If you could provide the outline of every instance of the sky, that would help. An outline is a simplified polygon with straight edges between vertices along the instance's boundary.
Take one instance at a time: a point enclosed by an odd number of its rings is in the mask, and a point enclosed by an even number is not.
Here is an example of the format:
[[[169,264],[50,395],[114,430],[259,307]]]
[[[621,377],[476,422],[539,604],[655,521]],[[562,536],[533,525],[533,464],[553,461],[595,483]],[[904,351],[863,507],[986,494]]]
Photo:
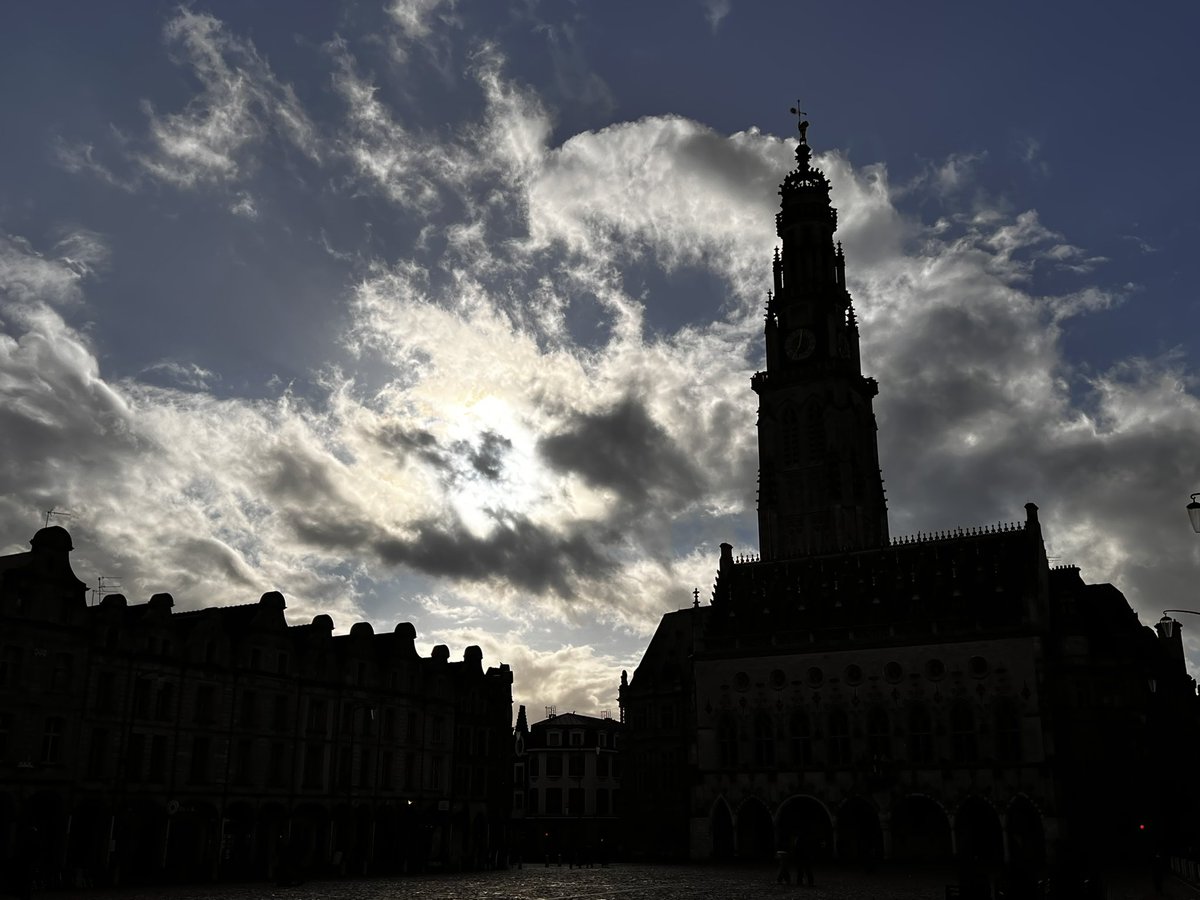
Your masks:
[[[512,665],[516,703],[616,716],[620,671],[634,670],[661,614],[709,598],[721,542],[755,553],[756,405],[749,377],[764,365],[761,335],[780,181],[794,163],[796,102],[807,112],[817,164],[830,176],[861,334],[864,374],[877,378],[880,452],[893,536],[1024,519],[1024,502],[1037,502],[1052,564],[1078,564],[1086,581],[1116,583],[1147,624],[1168,607],[1200,608],[1200,543],[1183,509],[1200,484],[1200,257],[1196,5],[1089,2],[772,4],[737,0],[234,2],[108,4],[52,1],[8,6],[0,39],[0,554],[22,551],[49,511],[73,534],[75,573],[94,587],[102,575],[136,603],[167,590],[179,609],[253,602],[267,589],[284,592],[293,624],[327,611],[339,633],[364,620],[380,631],[411,620],[421,648],[482,646],[485,665]],[[1182,616],[1190,667],[1200,674],[1200,620]]]

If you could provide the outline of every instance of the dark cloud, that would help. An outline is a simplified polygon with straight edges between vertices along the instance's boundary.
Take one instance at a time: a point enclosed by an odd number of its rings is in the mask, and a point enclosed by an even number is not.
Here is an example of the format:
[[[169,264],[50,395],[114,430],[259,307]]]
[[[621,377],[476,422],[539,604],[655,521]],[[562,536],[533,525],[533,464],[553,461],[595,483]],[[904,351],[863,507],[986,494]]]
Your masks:
[[[704,479],[691,460],[648,413],[642,403],[633,397],[628,397],[604,412],[579,414],[559,433],[542,439],[538,446],[540,454],[552,466],[560,471],[577,473],[594,487],[614,491],[629,503],[640,506],[653,496],[655,502],[680,503],[699,494],[704,489]]]
[[[522,518],[500,524],[486,537],[475,536],[456,523],[425,521],[416,523],[413,537],[405,539],[388,537],[378,539],[371,548],[387,563],[408,565],[429,574],[477,581],[501,578],[534,593],[552,592],[565,599],[576,595],[572,583],[577,577],[598,578],[613,573],[617,566],[603,551],[604,542],[617,536],[599,529],[577,528],[568,534],[558,534]]]
[[[466,455],[474,471],[488,480],[494,481],[500,478],[504,465],[504,457],[513,444],[510,440],[492,431],[486,431],[481,435],[479,446],[466,445]]]

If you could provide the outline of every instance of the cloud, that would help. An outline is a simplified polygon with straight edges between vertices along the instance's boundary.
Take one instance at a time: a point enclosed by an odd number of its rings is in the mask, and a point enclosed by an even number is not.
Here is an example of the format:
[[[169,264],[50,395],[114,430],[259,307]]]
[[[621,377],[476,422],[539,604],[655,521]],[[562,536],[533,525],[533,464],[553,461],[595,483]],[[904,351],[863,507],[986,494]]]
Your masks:
[[[346,306],[347,327],[324,350],[344,365],[307,373],[316,387],[302,396],[283,387],[263,400],[211,395],[220,373],[166,359],[134,378],[115,378],[100,365],[104,355],[70,318],[108,262],[102,238],[76,230],[48,250],[15,236],[0,240],[0,508],[4,543],[19,547],[51,505],[72,508],[80,570],[122,576],[132,597],[169,589],[182,607],[251,600],[264,590],[282,588],[295,619],[330,610],[342,628],[366,613],[417,609],[450,622],[450,634],[515,667],[520,698],[593,712],[610,704],[620,668],[632,668],[658,618],[712,583],[718,541],[753,545],[757,454],[751,373],[761,366],[761,307],[769,281],[778,181],[794,163],[791,143],[753,129],[728,135],[678,116],[649,117],[555,140],[543,97],[510,77],[498,46],[478,45],[469,64],[484,115],[429,131],[403,116],[340,41],[328,46],[336,111],[312,120],[252,46],[210,17],[183,10],[169,24],[167,37],[202,89],[179,113],[151,115],[151,142],[136,151],[147,176],[183,187],[213,186],[239,215],[258,208],[259,187],[246,179],[269,155],[296,150],[329,171],[322,192],[380,203],[417,234],[378,258],[352,253],[356,283],[328,302]],[[1129,359],[1101,372],[1075,369],[1061,348],[1075,317],[1099,314],[1123,297],[1093,280],[1101,259],[1040,220],[979,195],[968,157],[952,158],[922,181],[897,190],[883,165],[857,166],[835,150],[816,158],[832,181],[868,374],[878,378],[881,454],[894,534],[1018,516],[1025,500],[1038,501],[1053,555],[1082,564],[1089,580],[1114,579],[1144,612],[1185,589],[1199,553],[1178,508],[1200,430],[1194,375],[1179,358]],[[445,31],[451,4],[396,4],[388,9],[405,48]],[[1053,267],[1066,286],[1051,294],[1034,288],[1039,267]],[[909,212],[927,199],[941,203],[942,218],[928,226]],[[480,612],[504,622],[498,637],[473,628]],[[88,152],[68,157],[86,170]]]
[[[320,160],[321,148],[315,128],[291,87],[279,81],[250,41],[232,35],[218,19],[182,7],[164,28],[164,39],[177,51],[179,63],[188,67],[203,87],[181,112],[161,114],[147,101],[142,104],[149,121],[149,148],[134,154],[135,159],[149,176],[187,189],[204,184],[232,183],[244,179],[257,164],[253,149],[271,135],[313,160]],[[82,166],[90,160],[90,147],[87,154],[66,154],[67,165]],[[89,168],[103,174],[96,166]]]
[[[732,7],[732,0],[702,0],[705,17],[711,29],[714,34],[718,31],[720,24],[730,12]]]

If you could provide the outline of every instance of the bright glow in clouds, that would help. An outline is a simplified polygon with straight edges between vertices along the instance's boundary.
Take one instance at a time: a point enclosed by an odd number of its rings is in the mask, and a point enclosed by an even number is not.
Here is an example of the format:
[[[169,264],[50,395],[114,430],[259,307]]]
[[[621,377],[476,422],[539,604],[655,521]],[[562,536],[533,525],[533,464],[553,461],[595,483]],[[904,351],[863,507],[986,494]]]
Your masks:
[[[330,611],[340,632],[362,617],[382,628],[411,618],[423,645],[480,643],[489,665],[512,664],[518,702],[591,712],[612,707],[621,668],[632,670],[661,614],[708,595],[721,540],[754,550],[757,455],[751,374],[761,366],[761,307],[769,281],[777,184],[792,164],[792,142],[749,127],[727,136],[679,115],[652,116],[555,137],[549,102],[512,76],[500,45],[476,45],[454,89],[469,93],[475,113],[450,125],[421,122],[418,100],[360,57],[374,45],[349,34],[333,38],[311,57],[334,109],[312,110],[250,40],[207,14],[179,10],[163,35],[197,92],[174,107],[156,99],[147,128],[103,152],[97,135],[68,136],[52,151],[58,163],[91,188],[118,191],[147,216],[178,202],[194,217],[216,216],[253,248],[229,267],[228,278],[257,278],[264,316],[305,332],[315,361],[308,376],[259,394],[241,388],[197,348],[195,358],[166,358],[157,350],[120,377],[91,324],[122,313],[104,288],[139,258],[88,218],[48,240],[9,236],[0,241],[0,533],[6,552],[20,550],[38,524],[36,510],[69,508],[80,577],[118,576],[134,602],[168,589],[180,608],[250,601],[267,589],[283,590],[293,621]],[[1101,261],[1026,211],[972,192],[976,161],[964,151],[897,189],[883,164],[856,165],[833,149],[817,159],[833,182],[868,374],[878,378],[881,453],[895,534],[1018,518],[1027,499],[1040,504],[1051,554],[1082,565],[1089,580],[1113,579],[1150,618],[1163,606],[1186,605],[1200,549],[1176,520],[1180,484],[1191,485],[1200,421],[1193,369],[1176,353],[1086,369],[1065,357],[1064,335],[1078,317],[1102,315],[1125,295],[1092,278]],[[462,27],[455,3],[397,1],[390,6],[389,58],[407,78],[445,78],[449,50]],[[306,325],[290,297],[270,294],[275,274],[303,262],[336,273],[311,308],[338,310],[337,329]],[[704,6],[713,30],[728,27],[729,3]],[[1034,289],[1034,274],[1049,269],[1062,289]],[[912,212],[926,202],[943,204],[931,224]]]

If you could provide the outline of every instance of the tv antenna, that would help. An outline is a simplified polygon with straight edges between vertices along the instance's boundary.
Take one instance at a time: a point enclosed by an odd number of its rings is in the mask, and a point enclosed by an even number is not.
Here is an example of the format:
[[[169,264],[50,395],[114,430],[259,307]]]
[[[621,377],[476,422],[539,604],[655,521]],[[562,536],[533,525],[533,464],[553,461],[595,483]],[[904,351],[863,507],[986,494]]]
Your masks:
[[[92,597],[92,606],[101,601],[106,594],[121,592],[120,578],[113,576],[98,576],[98,586],[91,591]]]
[[[48,527],[51,517],[72,518],[74,514],[51,507],[50,509],[45,511],[45,522],[44,527]]]

